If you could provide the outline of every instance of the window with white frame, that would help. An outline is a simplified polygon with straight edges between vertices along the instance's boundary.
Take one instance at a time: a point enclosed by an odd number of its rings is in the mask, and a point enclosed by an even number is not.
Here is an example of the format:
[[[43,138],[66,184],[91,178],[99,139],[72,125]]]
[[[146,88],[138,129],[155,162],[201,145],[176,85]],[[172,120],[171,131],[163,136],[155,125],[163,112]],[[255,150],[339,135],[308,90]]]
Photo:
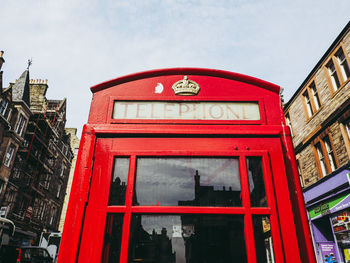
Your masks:
[[[5,116],[7,107],[8,107],[8,101],[4,99],[3,98],[0,102],[0,114],[3,116]]]
[[[7,167],[10,167],[11,162],[13,158],[16,147],[14,146],[16,145],[10,144],[5,155],[4,161],[4,165]]]
[[[60,176],[63,177],[66,167],[65,166],[63,162],[61,166],[61,171]]]
[[[25,126],[27,121],[25,117],[21,114],[19,116],[15,130],[18,135],[22,137],[24,133]]]
[[[62,185],[60,184],[59,183],[57,190],[57,192],[56,197],[59,198],[60,196],[61,189]]]

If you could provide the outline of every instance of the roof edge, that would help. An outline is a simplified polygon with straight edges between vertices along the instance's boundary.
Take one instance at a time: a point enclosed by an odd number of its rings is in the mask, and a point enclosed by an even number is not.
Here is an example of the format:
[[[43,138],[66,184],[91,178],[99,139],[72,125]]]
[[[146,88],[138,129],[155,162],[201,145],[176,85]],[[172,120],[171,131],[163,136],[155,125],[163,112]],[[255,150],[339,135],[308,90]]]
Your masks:
[[[103,82],[99,84],[95,85],[90,88],[93,93],[106,89],[113,86],[132,81],[140,79],[147,78],[162,76],[173,75],[180,75],[184,74],[193,75],[199,75],[217,77],[225,78],[229,79],[236,80],[264,88],[279,94],[280,90],[280,86],[263,80],[246,75],[223,70],[200,68],[190,68],[183,67],[179,68],[172,68],[158,69],[140,72],[127,75]]]
[[[290,104],[294,101],[299,94],[304,88],[307,83],[309,82],[312,77],[317,71],[318,69],[325,61],[334,48],[340,43],[342,39],[350,28],[350,21],[349,21],[329,47],[320,59],[307,76],[299,87],[294,93],[292,96],[284,106],[284,111],[285,111],[289,108]]]

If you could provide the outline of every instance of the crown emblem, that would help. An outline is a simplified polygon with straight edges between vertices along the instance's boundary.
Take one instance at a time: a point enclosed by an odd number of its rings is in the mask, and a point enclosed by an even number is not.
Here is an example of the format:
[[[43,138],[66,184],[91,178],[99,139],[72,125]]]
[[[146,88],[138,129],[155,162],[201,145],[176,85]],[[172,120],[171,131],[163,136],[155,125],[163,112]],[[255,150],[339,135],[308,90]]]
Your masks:
[[[175,95],[189,96],[190,95],[197,95],[200,89],[199,85],[195,82],[191,80],[189,80],[187,76],[184,76],[184,79],[176,82],[176,83],[173,84],[172,88],[174,91]]]

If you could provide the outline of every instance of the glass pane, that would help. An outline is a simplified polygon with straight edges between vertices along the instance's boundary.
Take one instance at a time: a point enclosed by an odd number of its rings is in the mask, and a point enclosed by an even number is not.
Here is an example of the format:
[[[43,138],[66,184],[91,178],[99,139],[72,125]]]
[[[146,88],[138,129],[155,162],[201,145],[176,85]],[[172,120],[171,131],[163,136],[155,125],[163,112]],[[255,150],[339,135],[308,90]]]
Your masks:
[[[125,203],[125,199],[127,184],[128,175],[129,167],[129,160],[131,159],[124,157],[116,157],[114,161],[114,165],[111,185],[110,190],[109,201],[109,205],[124,205]]]
[[[173,158],[138,158],[134,199],[134,205],[149,205],[172,206],[242,206],[238,158],[226,158],[222,157],[218,158]]]
[[[248,173],[249,185],[251,202],[251,206],[256,207],[266,207],[267,205],[267,201],[265,188],[263,171],[262,164],[262,158],[260,157],[247,157],[247,165]]]
[[[102,257],[102,262],[105,263],[115,263],[119,262],[120,258],[121,243],[123,220],[123,214],[115,214],[107,216],[106,227],[104,245]]]
[[[195,215],[135,215],[132,217],[130,245],[128,262],[186,263],[219,262],[247,262],[244,235],[244,229],[243,216],[239,215]]]
[[[262,263],[274,263],[275,261],[274,257],[273,242],[272,244],[271,230],[270,221],[268,216],[253,216],[254,235],[255,239],[256,252],[257,262]]]

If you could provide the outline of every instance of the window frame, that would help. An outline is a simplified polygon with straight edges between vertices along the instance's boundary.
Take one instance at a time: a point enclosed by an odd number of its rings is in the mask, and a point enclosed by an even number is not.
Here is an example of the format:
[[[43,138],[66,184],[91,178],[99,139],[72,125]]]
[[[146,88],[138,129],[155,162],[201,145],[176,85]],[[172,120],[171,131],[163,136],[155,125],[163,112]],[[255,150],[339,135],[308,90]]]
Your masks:
[[[13,160],[14,154],[15,156],[16,146],[12,143],[10,143],[8,147],[4,156],[4,160],[3,162],[6,167],[10,167]],[[11,153],[10,151],[11,149]]]
[[[6,115],[6,111],[9,105],[9,103],[6,99],[2,98],[0,101],[0,115],[1,115],[5,118],[7,117],[5,117]],[[5,102],[4,104],[2,103]]]
[[[334,171],[339,167],[339,163],[338,160],[334,146],[333,141],[331,134],[327,131],[325,132],[319,136],[312,142],[314,154],[316,162],[317,170],[318,168],[319,179],[328,175]],[[329,159],[334,159],[334,163],[335,167],[333,168],[332,169],[331,160]],[[328,142],[329,143],[329,147],[327,147]]]
[[[333,96],[340,90],[341,90],[344,85],[350,81],[350,75],[345,79],[339,57],[339,53],[340,53],[344,54],[344,58],[343,62],[348,64],[347,65],[347,66],[350,70],[350,61],[348,56],[343,46],[343,43],[340,43],[333,51],[324,65],[325,72],[328,83],[332,96]],[[334,73],[336,75],[339,83],[339,86],[336,85],[336,81],[334,77]],[[334,71],[330,70],[330,65],[334,65]]]
[[[307,122],[308,121],[319,112],[323,105],[319,93],[320,95],[318,88],[316,84],[315,79],[312,79],[306,86],[303,91],[302,94],[302,99]]]
[[[20,137],[23,137],[25,128],[26,125],[28,120],[25,118],[23,114],[19,113],[18,119],[16,124],[15,131]]]

